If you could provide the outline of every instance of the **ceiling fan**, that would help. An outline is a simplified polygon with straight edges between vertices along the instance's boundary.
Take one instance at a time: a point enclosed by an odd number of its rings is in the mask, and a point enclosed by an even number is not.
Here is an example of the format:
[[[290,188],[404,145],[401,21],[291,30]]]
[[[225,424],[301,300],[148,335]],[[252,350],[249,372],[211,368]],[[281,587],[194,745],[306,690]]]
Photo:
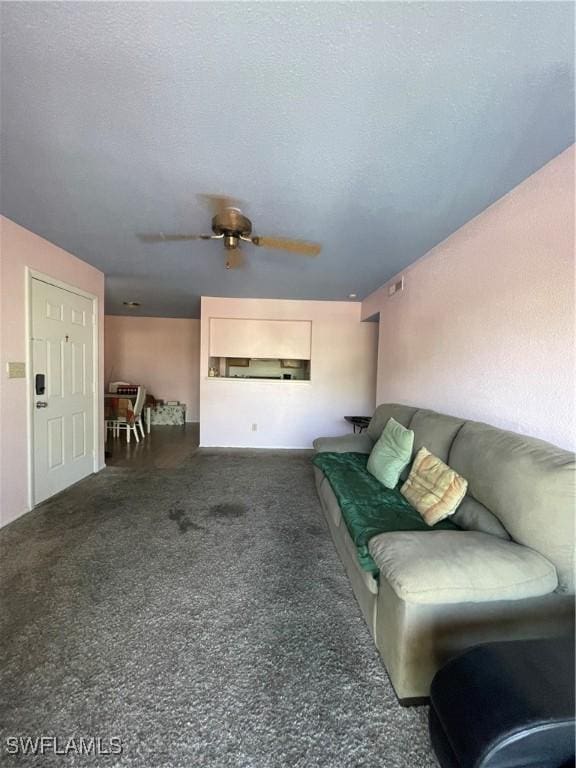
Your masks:
[[[211,195],[199,195],[200,199],[209,204],[213,211],[212,226],[212,234],[142,234],[138,237],[144,242],[150,243],[186,241],[191,240],[223,240],[226,256],[225,265],[227,269],[238,268],[244,263],[244,259],[240,244],[244,242],[260,247],[283,250],[306,256],[317,256],[322,247],[318,244],[296,240],[273,237],[252,236],[252,222],[242,212],[239,206],[239,202],[230,197]]]

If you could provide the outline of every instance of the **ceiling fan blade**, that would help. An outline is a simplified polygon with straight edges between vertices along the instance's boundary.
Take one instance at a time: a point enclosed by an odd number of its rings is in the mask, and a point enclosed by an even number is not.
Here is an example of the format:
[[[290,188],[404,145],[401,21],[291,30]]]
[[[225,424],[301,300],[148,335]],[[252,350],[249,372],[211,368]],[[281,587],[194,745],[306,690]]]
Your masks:
[[[302,241],[271,237],[265,237],[257,236],[251,238],[253,244],[257,246],[275,249],[279,249],[310,256],[315,256],[319,254],[321,250],[321,245],[314,243]]]
[[[232,197],[223,195],[203,194],[198,194],[198,198],[202,203],[207,204],[212,212],[212,216],[220,216],[226,208],[241,208],[241,201]]]
[[[150,243],[166,242],[185,241],[196,240],[200,239],[204,240],[217,239],[214,235],[200,234],[201,235],[178,234],[172,234],[157,233],[153,234],[138,234],[138,238],[143,242]]]
[[[227,269],[234,269],[242,267],[244,263],[244,254],[241,249],[238,247],[232,250],[226,251],[226,260],[225,264]]]

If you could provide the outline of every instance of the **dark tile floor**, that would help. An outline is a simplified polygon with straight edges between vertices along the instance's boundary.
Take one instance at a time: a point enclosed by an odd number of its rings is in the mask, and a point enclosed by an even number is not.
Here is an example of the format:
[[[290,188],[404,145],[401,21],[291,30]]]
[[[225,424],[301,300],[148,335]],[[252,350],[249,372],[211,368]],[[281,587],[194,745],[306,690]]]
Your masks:
[[[112,467],[120,467],[140,469],[147,468],[170,469],[178,468],[184,460],[191,456],[199,446],[199,423],[188,423],[183,426],[152,426],[150,433],[138,443],[133,439],[128,444],[124,433],[114,439],[110,434],[106,444],[106,465]]]

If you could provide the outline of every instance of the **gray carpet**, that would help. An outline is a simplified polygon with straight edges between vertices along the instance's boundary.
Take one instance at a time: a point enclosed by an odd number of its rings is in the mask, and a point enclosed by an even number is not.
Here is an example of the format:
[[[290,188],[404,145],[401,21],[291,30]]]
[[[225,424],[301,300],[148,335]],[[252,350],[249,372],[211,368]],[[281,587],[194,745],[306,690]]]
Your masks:
[[[303,452],[220,453],[199,451],[179,470],[134,471],[110,468],[70,489],[1,531],[2,678],[0,682],[3,765],[16,765],[238,767],[279,768],[285,766],[416,768],[436,767],[427,735],[427,708],[400,708],[378,657],[324,523],[314,488],[309,456]],[[71,737],[122,738],[122,756],[7,757],[6,736],[55,735],[64,742]]]

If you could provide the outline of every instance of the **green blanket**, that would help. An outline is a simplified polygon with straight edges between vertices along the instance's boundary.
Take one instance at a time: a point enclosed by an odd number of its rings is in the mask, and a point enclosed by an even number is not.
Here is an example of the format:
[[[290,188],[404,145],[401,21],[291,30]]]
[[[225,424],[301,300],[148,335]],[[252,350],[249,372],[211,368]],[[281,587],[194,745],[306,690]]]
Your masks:
[[[403,531],[457,530],[459,526],[446,519],[429,528],[420,515],[401,494],[398,487],[392,490],[386,488],[366,470],[368,454],[320,452],[314,456],[313,462],[326,476],[337,498],[344,520],[358,551],[358,557],[361,567],[377,576],[378,569],[368,550],[368,544],[371,538],[383,532]]]

